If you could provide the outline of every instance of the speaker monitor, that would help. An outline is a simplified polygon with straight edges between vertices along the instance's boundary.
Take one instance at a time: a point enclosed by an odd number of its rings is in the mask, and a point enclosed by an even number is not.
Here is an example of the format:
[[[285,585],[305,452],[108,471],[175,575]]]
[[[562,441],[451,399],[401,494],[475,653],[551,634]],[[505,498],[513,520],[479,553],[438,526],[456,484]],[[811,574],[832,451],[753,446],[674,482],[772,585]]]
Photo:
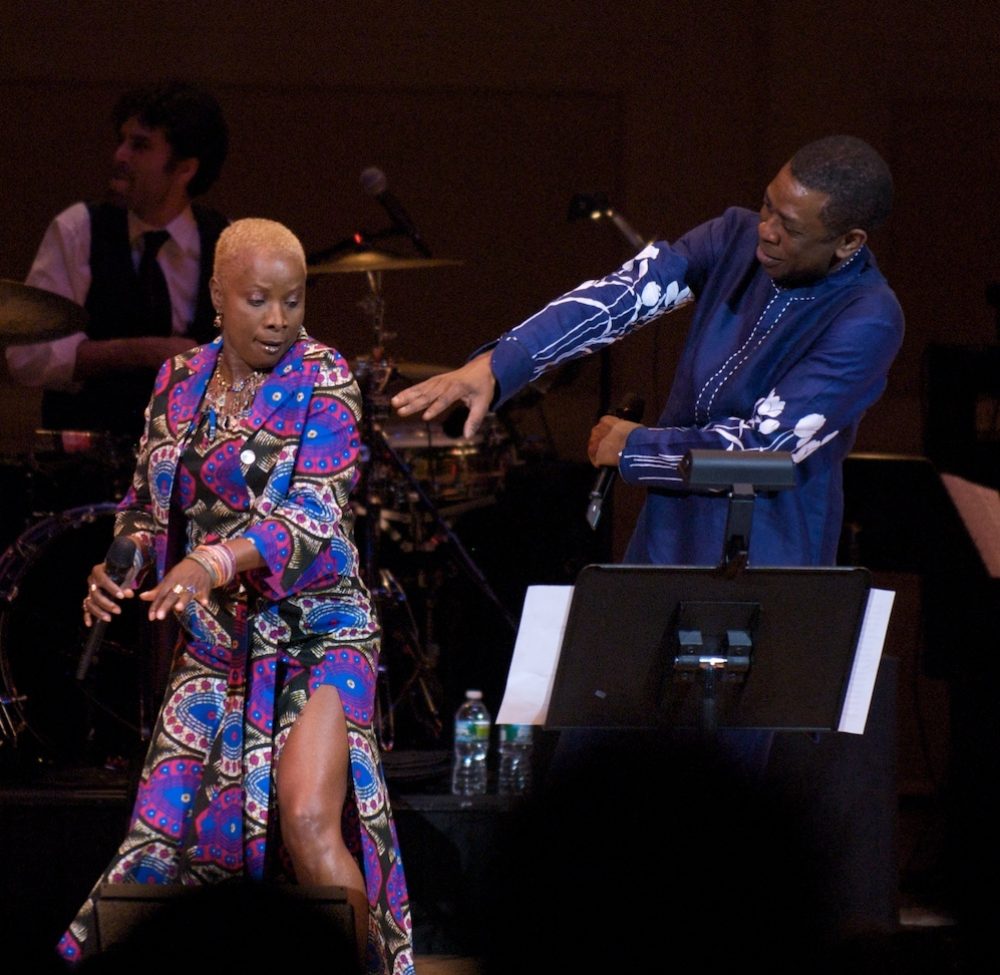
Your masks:
[[[110,947],[123,944],[131,937],[142,937],[144,931],[160,922],[169,927],[176,921],[190,932],[189,904],[192,913],[206,907],[205,924],[209,929],[220,923],[219,937],[228,936],[225,921],[237,914],[245,924],[254,925],[262,910],[270,908],[263,923],[275,924],[274,904],[286,910],[288,919],[304,918],[303,909],[315,908],[317,918],[330,930],[343,932],[345,943],[353,954],[355,942],[353,910],[347,900],[346,889],[338,886],[302,886],[289,884],[271,885],[234,881],[207,885],[107,883],[101,884],[96,904],[96,925],[98,950],[103,952]],[[281,938],[286,932],[275,932]]]

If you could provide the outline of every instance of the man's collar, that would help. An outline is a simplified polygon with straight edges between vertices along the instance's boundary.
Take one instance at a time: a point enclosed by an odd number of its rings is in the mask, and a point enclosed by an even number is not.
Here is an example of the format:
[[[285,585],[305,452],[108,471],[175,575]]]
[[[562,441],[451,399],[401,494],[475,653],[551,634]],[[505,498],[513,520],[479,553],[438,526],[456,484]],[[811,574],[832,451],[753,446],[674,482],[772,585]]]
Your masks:
[[[127,212],[129,241],[136,248],[141,237],[146,231],[163,229],[167,230],[175,244],[185,253],[198,253],[200,242],[197,224],[192,209],[189,205],[164,227],[155,227],[141,220],[132,210]]]

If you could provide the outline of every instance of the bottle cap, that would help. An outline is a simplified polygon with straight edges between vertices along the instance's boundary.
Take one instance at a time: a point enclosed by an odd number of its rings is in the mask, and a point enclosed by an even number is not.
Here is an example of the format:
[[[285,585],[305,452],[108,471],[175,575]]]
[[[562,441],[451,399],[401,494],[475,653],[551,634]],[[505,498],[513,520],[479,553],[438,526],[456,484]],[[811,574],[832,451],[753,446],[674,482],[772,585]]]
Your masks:
[[[482,691],[480,690],[471,689],[466,691],[466,697],[472,699],[482,699]]]

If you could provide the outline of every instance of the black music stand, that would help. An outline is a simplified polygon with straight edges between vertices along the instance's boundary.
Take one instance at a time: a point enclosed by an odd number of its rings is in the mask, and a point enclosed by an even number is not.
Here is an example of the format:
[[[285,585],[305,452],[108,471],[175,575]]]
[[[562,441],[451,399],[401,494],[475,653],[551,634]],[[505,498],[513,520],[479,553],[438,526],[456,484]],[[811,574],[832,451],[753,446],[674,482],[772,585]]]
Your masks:
[[[582,569],[575,584],[545,720],[546,730],[574,728],[637,729],[696,728],[709,737],[719,728],[822,731],[838,730],[871,584],[870,572],[863,568],[747,568],[735,575],[722,568],[593,564]]]
[[[796,486],[791,454],[691,450],[680,464],[689,490],[727,493],[730,513],[718,567],[595,565],[583,567],[575,583],[545,721],[545,729],[590,728],[640,729],[697,728],[709,738],[721,727],[769,730],[831,731],[839,728],[871,585],[871,574],[863,567],[747,568],[747,557],[755,496]]]

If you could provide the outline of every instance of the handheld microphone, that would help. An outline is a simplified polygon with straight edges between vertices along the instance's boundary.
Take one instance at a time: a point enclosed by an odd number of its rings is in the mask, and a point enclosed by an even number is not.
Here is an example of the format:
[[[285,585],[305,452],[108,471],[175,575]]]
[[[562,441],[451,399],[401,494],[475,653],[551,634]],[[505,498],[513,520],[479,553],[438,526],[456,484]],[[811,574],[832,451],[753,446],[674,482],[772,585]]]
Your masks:
[[[419,251],[426,257],[431,257],[431,253],[412,220],[399,202],[387,189],[387,181],[384,172],[376,167],[368,167],[362,171],[360,179],[362,187],[367,194],[374,197],[385,209],[395,227],[407,235]]]
[[[612,466],[602,466],[598,473],[593,487],[589,495],[589,501],[586,513],[586,518],[590,527],[595,530],[601,515],[603,503],[608,494],[617,474],[617,469]],[[644,410],[644,400],[635,394],[630,394],[622,405],[613,411],[614,416],[634,422],[640,422]]]
[[[110,578],[119,586],[124,585],[133,568],[137,548],[135,542],[127,536],[122,535],[114,539],[106,555],[105,562],[105,569]],[[91,659],[103,640],[108,621],[97,619],[94,623],[76,671],[76,679],[81,682],[85,677],[90,665]]]

